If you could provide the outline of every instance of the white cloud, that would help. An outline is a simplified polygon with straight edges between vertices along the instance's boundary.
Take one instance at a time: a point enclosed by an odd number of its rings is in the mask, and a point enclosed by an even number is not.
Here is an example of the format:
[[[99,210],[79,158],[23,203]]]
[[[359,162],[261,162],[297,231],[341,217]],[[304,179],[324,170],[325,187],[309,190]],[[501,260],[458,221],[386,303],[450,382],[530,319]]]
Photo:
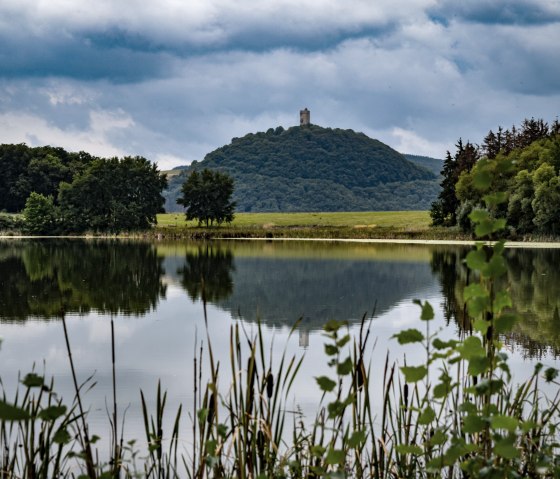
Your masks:
[[[390,133],[392,140],[388,141],[395,150],[404,153],[410,153],[418,155],[430,156],[437,158],[443,158],[443,154],[447,149],[451,149],[451,145],[439,142],[433,142],[421,137],[414,132],[405,130],[401,128],[393,128]]]
[[[45,118],[34,114],[14,112],[0,113],[0,142],[5,143],[26,143],[31,146],[39,146],[46,145],[61,146],[70,151],[86,151],[92,154],[106,157],[113,156],[121,156],[128,153],[113,145],[110,140],[111,135],[115,130],[131,128],[135,125],[131,118],[122,111],[106,111],[98,110],[89,112],[90,121],[87,129],[68,128],[63,129],[54,125]]]

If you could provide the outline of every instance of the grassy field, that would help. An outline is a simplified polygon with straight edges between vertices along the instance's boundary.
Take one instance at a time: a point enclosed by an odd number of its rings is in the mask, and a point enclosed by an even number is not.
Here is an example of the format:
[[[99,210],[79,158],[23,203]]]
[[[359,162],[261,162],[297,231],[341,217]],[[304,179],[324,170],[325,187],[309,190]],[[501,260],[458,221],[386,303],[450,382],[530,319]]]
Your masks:
[[[430,227],[431,220],[428,211],[385,211],[383,212],[328,212],[306,213],[237,213],[232,224],[208,228],[198,227],[197,222],[185,222],[184,213],[171,213],[158,215],[158,225],[150,234],[160,237],[201,239],[218,238],[288,238],[343,239],[412,239],[435,240],[460,240],[471,239],[457,228]]]
[[[338,227],[371,228],[382,227],[424,229],[428,228],[431,220],[428,211],[385,211],[381,212],[329,212],[307,213],[237,213],[230,227],[271,229],[277,227]],[[196,222],[185,222],[185,214],[177,213],[158,214],[158,225],[162,227],[171,226],[181,227],[186,226],[197,226]]]

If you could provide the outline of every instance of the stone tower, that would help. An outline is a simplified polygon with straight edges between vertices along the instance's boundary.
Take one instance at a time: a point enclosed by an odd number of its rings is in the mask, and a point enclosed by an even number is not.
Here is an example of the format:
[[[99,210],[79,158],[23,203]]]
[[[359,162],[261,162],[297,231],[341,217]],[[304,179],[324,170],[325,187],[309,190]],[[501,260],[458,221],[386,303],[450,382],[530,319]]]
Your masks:
[[[310,124],[310,112],[306,107],[304,110],[300,110],[300,126],[305,126]]]

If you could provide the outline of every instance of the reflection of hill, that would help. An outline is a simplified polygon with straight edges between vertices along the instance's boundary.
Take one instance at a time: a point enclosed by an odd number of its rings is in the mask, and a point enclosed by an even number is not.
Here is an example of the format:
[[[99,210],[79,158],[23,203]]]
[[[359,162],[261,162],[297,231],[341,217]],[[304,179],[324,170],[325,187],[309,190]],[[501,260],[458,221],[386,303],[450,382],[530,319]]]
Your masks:
[[[46,319],[60,315],[61,311],[72,313],[85,313],[92,310],[108,313],[142,314],[155,307],[160,297],[166,295],[162,279],[163,269],[154,247],[148,244],[135,242],[60,240],[11,240],[0,242],[0,320],[22,320],[35,317]]]
[[[424,297],[435,292],[437,285],[429,266],[430,248],[420,246],[377,244],[351,244],[304,242],[213,242],[211,248],[180,244],[158,246],[158,252],[165,254],[164,267],[167,276],[182,284],[192,299],[201,298],[200,285],[204,282],[206,296],[210,302],[230,312],[234,317],[249,321],[261,320],[273,325],[292,325],[298,318],[303,317],[306,328],[319,328],[330,318],[358,320],[366,313],[372,314],[375,306],[378,314],[384,313],[401,301],[416,297]]]
[[[236,258],[233,279],[234,286],[232,295],[226,299],[218,302],[219,306],[231,312],[233,316],[250,321],[261,320],[277,325],[291,325],[300,317],[304,317],[304,324],[309,328],[320,328],[328,318],[358,320],[366,313],[372,314],[375,304],[378,315],[385,312],[404,299],[427,295],[427,291],[435,289],[436,284],[427,263],[413,263],[331,260],[308,260],[253,258]]]

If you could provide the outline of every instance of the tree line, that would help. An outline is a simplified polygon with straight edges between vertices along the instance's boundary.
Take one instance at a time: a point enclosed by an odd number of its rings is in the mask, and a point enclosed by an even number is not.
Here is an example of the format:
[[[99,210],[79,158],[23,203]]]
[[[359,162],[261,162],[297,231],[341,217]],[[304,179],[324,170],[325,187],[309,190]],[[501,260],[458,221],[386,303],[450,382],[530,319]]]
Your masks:
[[[22,212],[25,220],[22,226],[27,233],[50,235],[54,234],[81,233],[88,231],[117,233],[123,231],[140,230],[148,228],[156,222],[156,214],[163,211],[164,199],[161,193],[167,185],[166,177],[158,171],[158,167],[141,156],[118,158],[99,158],[84,152],[74,153],[50,146],[31,148],[24,144],[12,145],[0,145],[0,164],[3,174],[0,178],[0,210],[11,213]]]
[[[489,186],[492,191],[505,193],[497,204],[488,209],[492,217],[506,219],[511,237],[529,234],[560,235],[560,124],[557,118],[551,125],[541,119],[524,119],[519,129],[514,126],[508,131],[500,127],[495,133],[491,129],[480,146],[458,139],[454,156],[448,151],[442,167],[441,191],[430,212],[433,224],[443,226],[459,226],[463,231],[471,232],[473,228],[469,215],[473,209],[484,208],[482,195],[473,183],[473,179],[483,168],[494,173]]]

